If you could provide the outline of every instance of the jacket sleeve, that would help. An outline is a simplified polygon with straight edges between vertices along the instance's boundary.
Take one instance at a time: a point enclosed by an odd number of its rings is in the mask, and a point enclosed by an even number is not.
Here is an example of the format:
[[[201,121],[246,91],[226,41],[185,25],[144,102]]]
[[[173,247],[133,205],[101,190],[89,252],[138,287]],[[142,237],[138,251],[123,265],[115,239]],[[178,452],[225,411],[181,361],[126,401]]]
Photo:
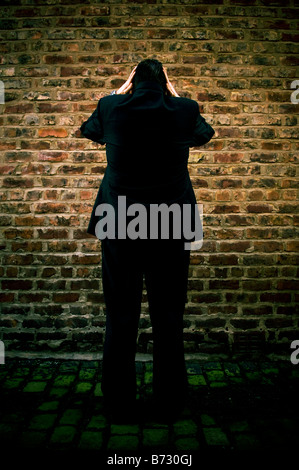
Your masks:
[[[100,100],[99,102],[96,109],[93,113],[88,119],[88,120],[83,123],[80,128],[81,133],[87,138],[93,141],[98,143],[103,144],[105,143],[103,139],[104,135],[103,128],[100,117]]]
[[[197,114],[193,136],[192,141],[193,139],[193,145],[196,146],[200,146],[205,144],[210,141],[213,136],[215,133],[214,129],[210,126],[200,114],[198,104],[197,105]]]

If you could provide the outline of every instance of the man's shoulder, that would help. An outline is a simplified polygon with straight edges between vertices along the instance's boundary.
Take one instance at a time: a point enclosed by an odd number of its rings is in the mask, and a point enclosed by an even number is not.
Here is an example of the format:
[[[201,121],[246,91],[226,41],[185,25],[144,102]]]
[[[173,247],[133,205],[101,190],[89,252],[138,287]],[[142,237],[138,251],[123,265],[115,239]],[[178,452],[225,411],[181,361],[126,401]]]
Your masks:
[[[195,113],[198,109],[198,104],[195,100],[185,97],[170,97],[171,102],[178,107],[184,108],[185,109],[191,111],[193,110]]]
[[[113,109],[117,104],[125,102],[128,98],[129,95],[119,94],[110,94],[103,97],[99,100],[99,106],[102,112],[106,109]]]
[[[128,99],[128,98],[130,95],[111,93],[111,94],[105,96],[100,99],[100,102],[105,104],[108,103],[114,103]]]

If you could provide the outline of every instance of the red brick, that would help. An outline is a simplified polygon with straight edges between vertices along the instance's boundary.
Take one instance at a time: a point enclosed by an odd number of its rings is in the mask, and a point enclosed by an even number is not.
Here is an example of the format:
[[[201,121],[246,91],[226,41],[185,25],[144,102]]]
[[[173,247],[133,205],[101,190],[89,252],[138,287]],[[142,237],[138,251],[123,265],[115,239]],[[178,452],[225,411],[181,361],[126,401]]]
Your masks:
[[[2,142],[4,141],[0,142],[0,150],[11,150],[16,148],[16,143],[14,142]]]
[[[277,284],[277,289],[280,290],[299,290],[299,280],[291,280],[286,279],[282,280],[279,280]]]
[[[210,279],[209,284],[210,289],[223,290],[221,289],[229,290],[233,289],[234,290],[239,288],[239,281],[237,280],[211,280]]]
[[[56,269],[54,268],[44,268],[42,272],[42,277],[47,277],[45,278],[49,277],[56,276],[57,272],[56,274]]]
[[[0,299],[1,303],[4,302],[2,303],[8,302],[10,303],[14,301],[14,293],[0,293]]]
[[[68,106],[68,104],[62,103],[40,103],[38,106],[38,111],[41,113],[66,113],[69,111]]]
[[[54,302],[63,303],[68,303],[77,302],[79,299],[79,294],[77,293],[54,293],[53,296],[53,300]]]
[[[19,293],[18,296],[20,302],[25,303],[39,303],[50,300],[49,299],[49,294],[47,293]]]
[[[232,251],[243,252],[248,250],[251,246],[251,242],[249,241],[244,240],[244,241],[224,242],[220,242],[219,247],[221,252],[228,252]]]
[[[67,137],[68,133],[66,129],[60,128],[53,128],[49,127],[51,128],[44,128],[38,129],[38,136],[41,137]]]
[[[66,212],[68,211],[67,206],[67,205],[60,203],[53,203],[45,202],[43,203],[38,203],[35,210],[38,213],[57,213]]]
[[[57,162],[63,161],[69,158],[69,154],[67,152],[55,151],[47,151],[43,152],[39,152],[38,156],[38,160],[42,161],[46,161]]]
[[[265,204],[252,204],[247,206],[247,211],[251,213],[263,213],[272,212],[273,208],[272,206]]]
[[[8,114],[20,114],[29,113],[34,111],[34,105],[30,103],[20,103],[22,104],[10,105],[6,105],[5,108],[5,113]]]
[[[5,255],[4,258],[5,265],[11,265],[9,264],[16,265],[22,265],[20,266],[27,265],[31,265],[33,261],[33,255],[31,254],[23,254],[25,255],[19,254],[11,254],[9,255]]]
[[[286,241],[285,246],[285,250],[287,251],[291,251],[298,252],[299,250],[299,241],[297,240],[289,240],[291,241]]]
[[[17,229],[11,228],[13,229],[5,230],[4,233],[6,239],[13,239],[17,238],[30,239],[33,237],[33,230],[27,229],[29,230],[23,229]]]
[[[58,92],[57,97],[58,100],[63,100],[63,101],[67,100],[74,101],[81,101],[85,99],[85,93],[83,92],[76,92],[60,91],[62,92]]]
[[[44,56],[43,60],[44,58],[45,63],[50,64],[64,64],[73,63],[73,57],[71,56],[67,56],[53,55],[51,56]]]
[[[36,226],[43,225],[45,220],[45,218],[44,217],[40,217],[28,216],[20,217],[16,216],[15,219],[15,221],[16,225],[20,226]]]
[[[1,323],[17,349],[45,350],[49,341],[58,341],[62,352],[73,348],[97,351],[101,350],[105,323],[105,306],[101,283],[101,243],[86,232],[93,202],[107,167],[104,147],[83,138],[80,132],[81,123],[95,110],[98,100],[123,84],[132,68],[143,58],[155,56],[166,65],[170,78],[181,96],[196,99],[202,114],[215,128],[216,134],[210,143],[192,152],[189,168],[198,201],[204,204],[204,244],[200,251],[191,254],[188,298],[184,339],[188,350],[223,353],[261,348],[266,340],[273,351],[294,335],[298,312],[297,305],[298,245],[295,229],[299,223],[295,166],[299,145],[297,141],[299,104],[291,103],[292,85],[297,64],[296,47],[298,36],[295,10],[289,1],[280,9],[277,0],[261,3],[243,0],[187,1],[164,2],[136,0],[110,1],[95,4],[74,0],[66,0],[65,4],[30,5],[24,0],[19,0],[0,22],[6,102],[0,118],[3,161],[0,172],[3,176],[1,189],[2,265],[0,271],[3,293],[1,297],[9,319]],[[139,348],[148,352],[152,338],[145,330],[150,327],[146,293],[144,293]],[[53,325],[69,332],[50,332]],[[202,328],[205,333],[198,334],[195,328]],[[98,332],[89,332],[89,327],[96,328]]]
[[[32,287],[32,281],[26,280],[3,280],[2,283],[2,288],[5,290],[30,290]]]
[[[99,255],[73,255],[72,257],[72,261],[75,265],[78,264],[80,265],[81,264],[87,265],[92,264],[99,264],[101,260],[101,256]]]
[[[214,162],[217,163],[237,163],[243,160],[243,154],[235,153],[222,153],[220,154],[214,154]]]

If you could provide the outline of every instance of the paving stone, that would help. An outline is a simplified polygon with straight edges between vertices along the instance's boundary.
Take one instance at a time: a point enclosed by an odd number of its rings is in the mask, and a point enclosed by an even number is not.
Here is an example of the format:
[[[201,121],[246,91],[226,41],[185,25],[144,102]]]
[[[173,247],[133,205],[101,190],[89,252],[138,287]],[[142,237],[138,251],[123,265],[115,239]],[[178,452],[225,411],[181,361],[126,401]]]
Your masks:
[[[116,436],[111,436],[108,442],[107,448],[111,451],[134,451],[138,450],[139,440],[137,436],[128,436],[118,435]]]
[[[207,444],[211,446],[228,446],[229,442],[227,437],[225,433],[218,427],[213,427],[209,428],[203,428],[203,431]]]
[[[174,432],[176,436],[183,435],[191,435],[189,436],[196,434],[197,430],[197,426],[195,422],[192,420],[181,420],[176,422],[175,422],[173,426]]]
[[[206,371],[209,370],[221,370],[222,368],[222,366],[220,362],[219,362],[208,361],[204,363],[203,366]]]
[[[198,386],[207,385],[207,383],[203,375],[190,375],[192,376],[188,376],[188,381],[189,385],[194,386]]]
[[[34,370],[32,375],[31,378],[34,381],[42,380],[47,380],[47,381],[51,379],[54,373],[53,366],[49,365],[41,365]]]
[[[139,426],[134,424],[135,425],[123,424],[112,424],[110,430],[111,434],[127,434],[125,435],[133,434],[137,434],[139,431]]]
[[[46,373],[41,373],[35,374],[35,373],[31,376],[31,380],[34,381],[45,381],[49,382],[52,378],[53,377],[53,373],[49,372],[49,373],[44,372]]]
[[[264,374],[269,375],[275,375],[275,376],[279,374],[279,370],[278,367],[274,367],[271,363],[262,363],[261,365],[261,369]]]
[[[102,367],[100,367],[100,362],[96,360],[84,360],[82,361],[81,362],[81,370],[86,369],[93,369],[91,368],[98,370]]]
[[[86,369],[88,368],[80,370],[79,375],[79,380],[82,381],[93,381],[93,380],[95,376],[97,371],[94,369]]]
[[[76,428],[72,426],[57,426],[54,430],[50,440],[52,444],[68,444],[72,442],[74,438],[76,432]]]
[[[59,406],[59,402],[58,401],[52,400],[53,401],[48,401],[41,404],[38,408],[39,410],[44,411],[52,411],[57,410],[58,406]]]
[[[240,361],[240,365],[243,370],[248,371],[256,371],[258,368],[257,364],[251,361]]]
[[[99,414],[100,415],[94,415],[90,420],[87,426],[88,429],[102,429],[106,427],[107,421],[105,417],[103,415]]]
[[[251,450],[258,449],[260,448],[260,444],[258,439],[257,438],[257,437],[252,434],[248,433],[242,433],[234,435],[234,438],[236,442],[236,448],[239,450]]]
[[[78,409],[67,409],[63,414],[59,422],[62,426],[62,424],[76,425],[78,424],[82,417],[82,411]]]
[[[71,385],[74,381],[76,377],[74,376],[76,375],[70,375],[66,374],[64,375],[58,375],[55,379],[53,383],[53,386],[56,387],[67,387]]]
[[[152,383],[153,377],[153,373],[149,371],[145,372],[144,378],[144,382],[145,384],[149,384]]]
[[[31,449],[33,450],[37,448],[44,447],[45,443],[46,445],[47,436],[46,432],[36,431],[30,431],[26,430],[26,432],[23,432],[21,436],[20,442],[22,447],[27,449]]]
[[[144,429],[143,432],[143,442],[144,446],[149,447],[166,446],[168,442],[168,435],[169,437],[168,429]]]
[[[29,367],[19,367],[15,369],[11,375],[11,378],[21,377],[23,378],[29,375],[31,370],[30,369]]]
[[[144,428],[147,429],[161,429],[168,430],[169,428],[169,424],[164,423],[160,422],[155,422],[153,419],[152,421],[145,423]]]
[[[90,392],[93,386],[93,384],[89,382],[78,382],[75,388],[75,393],[86,393]]]
[[[218,381],[222,381],[225,379],[225,375],[223,371],[221,370],[213,370],[211,371],[207,371],[206,373],[207,377],[210,382]]]
[[[186,366],[187,374],[193,374],[197,375],[198,374],[202,374],[202,366],[200,364],[196,363],[190,363],[189,365],[187,364]]]
[[[34,416],[30,422],[29,427],[29,429],[34,429],[45,430],[50,428],[53,426],[57,416],[54,414],[47,413],[49,414],[42,414]]]
[[[8,375],[8,371],[6,370],[0,370],[0,382],[5,380]]]
[[[144,372],[144,363],[142,362],[136,362],[135,364],[136,374],[142,376],[143,376]]]
[[[69,389],[60,387],[52,387],[49,393],[49,395],[55,397],[60,398],[67,394],[69,391]]]
[[[94,392],[94,396],[99,397],[103,397],[103,394],[101,388],[101,383],[97,383],[95,386]]]
[[[230,429],[233,433],[236,432],[248,431],[249,429],[249,425],[247,421],[240,421],[232,423],[229,426]]]
[[[24,379],[20,378],[7,378],[2,387],[5,390],[11,390],[20,388],[23,383],[24,385]]]
[[[247,379],[251,381],[256,381],[254,382],[261,380],[261,373],[258,371],[250,371],[245,373]]]
[[[224,371],[227,376],[230,377],[240,376],[241,375],[241,371],[239,366],[237,365],[239,364],[231,363],[225,363],[224,366]]]
[[[79,449],[97,450],[101,450],[103,446],[103,437],[102,433],[93,431],[83,431],[79,442]]]
[[[20,428],[20,424],[18,423],[0,423],[0,444],[1,446],[6,443],[8,439],[10,440],[14,440],[15,442],[15,437],[18,432]]]
[[[23,412],[22,414],[22,411],[14,411],[10,412],[8,409],[6,414],[5,412],[1,417],[1,422],[6,423],[21,423],[25,421],[25,417]]]
[[[184,451],[189,452],[196,451],[200,448],[198,440],[194,437],[186,437],[184,438],[180,438],[175,441],[175,448],[179,451]]]
[[[214,418],[207,414],[203,414],[200,416],[203,426],[214,426],[216,423],[214,419]]]
[[[291,375],[290,378],[293,379],[298,380],[299,378],[299,370],[295,369],[291,371]]]
[[[269,379],[271,378],[269,377],[262,376],[260,379],[260,384],[265,385],[274,385],[274,384],[273,380]]]
[[[39,393],[44,391],[47,385],[47,382],[39,381],[31,381],[33,382],[29,382],[24,388],[23,391],[26,392],[35,393]]]
[[[78,361],[63,361],[59,367],[59,373],[76,373],[78,370],[80,366],[80,362]]]
[[[228,383],[226,382],[214,381],[210,383],[210,387],[213,388],[224,388],[228,386]]]
[[[240,384],[244,383],[244,379],[241,377],[230,377],[230,379],[229,379],[231,384]]]

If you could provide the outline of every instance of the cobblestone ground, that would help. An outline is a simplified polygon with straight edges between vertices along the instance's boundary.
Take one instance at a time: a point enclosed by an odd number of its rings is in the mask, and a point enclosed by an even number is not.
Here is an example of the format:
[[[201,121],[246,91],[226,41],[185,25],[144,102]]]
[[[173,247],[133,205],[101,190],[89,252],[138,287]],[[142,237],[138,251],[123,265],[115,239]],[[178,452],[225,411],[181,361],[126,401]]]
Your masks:
[[[149,460],[138,467],[145,468],[151,463],[159,466],[157,462],[150,462],[152,455],[164,455],[177,456],[178,468],[184,468],[183,455],[192,455],[192,466],[204,456],[211,458],[216,454],[225,456],[244,455],[252,456],[260,452],[266,456],[282,454],[286,465],[291,463],[291,455],[298,445],[299,389],[299,367],[285,361],[187,362],[189,385],[189,396],[187,406],[178,420],[173,423],[160,423],[140,418],[136,424],[116,424],[106,419],[103,412],[103,399],[100,386],[101,361],[39,360],[7,359],[5,365],[0,365],[0,386],[1,400],[0,423],[0,449],[10,451],[11,458],[25,454],[37,455],[40,450],[43,455],[69,451],[71,455],[94,455],[104,459],[138,455],[149,456]],[[144,397],[151,395],[152,362],[137,362],[139,396]],[[114,464],[127,464],[133,468],[138,466],[130,462],[112,460]]]

